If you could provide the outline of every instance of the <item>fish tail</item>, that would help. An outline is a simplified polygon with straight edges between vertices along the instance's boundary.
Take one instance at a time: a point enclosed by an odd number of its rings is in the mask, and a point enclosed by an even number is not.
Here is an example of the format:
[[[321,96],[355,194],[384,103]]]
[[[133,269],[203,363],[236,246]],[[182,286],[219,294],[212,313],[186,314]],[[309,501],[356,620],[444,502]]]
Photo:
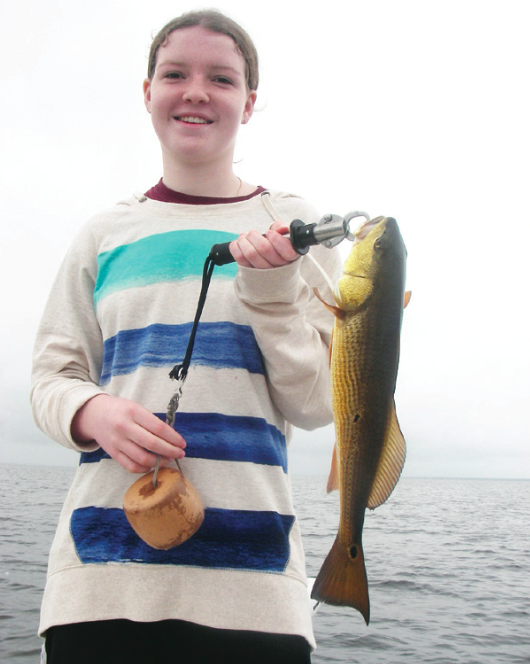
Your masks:
[[[337,538],[323,564],[314,584],[311,595],[312,599],[338,606],[349,606],[359,611],[369,625],[370,611],[367,576],[365,566],[363,549],[361,544],[354,545],[349,549],[339,542]]]

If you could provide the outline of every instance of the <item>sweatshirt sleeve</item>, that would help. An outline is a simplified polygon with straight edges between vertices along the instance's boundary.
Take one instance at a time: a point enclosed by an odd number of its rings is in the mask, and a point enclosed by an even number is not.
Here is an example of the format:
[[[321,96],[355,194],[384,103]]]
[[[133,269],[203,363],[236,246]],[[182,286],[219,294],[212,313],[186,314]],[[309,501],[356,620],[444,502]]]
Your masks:
[[[329,347],[333,322],[333,316],[316,297],[313,290],[316,286],[326,302],[333,303],[333,297],[327,281],[307,255],[286,266],[265,270],[239,267],[235,282],[236,293],[246,310],[264,360],[269,389],[274,403],[289,423],[302,429],[310,430],[329,424],[332,420],[331,393],[329,373]],[[315,246],[311,251],[312,257],[329,276],[334,283],[340,273],[341,259],[338,251]]]
[[[103,353],[103,343],[101,331],[95,313],[93,295],[97,269],[97,243],[93,233],[85,227],[76,237],[61,266],[50,293],[37,333],[34,349],[30,398],[34,419],[38,427],[51,438],[67,447],[81,451],[89,451],[98,448],[96,443],[77,445],[72,438],[70,430],[73,417],[80,407],[91,398],[105,392],[98,387]]]

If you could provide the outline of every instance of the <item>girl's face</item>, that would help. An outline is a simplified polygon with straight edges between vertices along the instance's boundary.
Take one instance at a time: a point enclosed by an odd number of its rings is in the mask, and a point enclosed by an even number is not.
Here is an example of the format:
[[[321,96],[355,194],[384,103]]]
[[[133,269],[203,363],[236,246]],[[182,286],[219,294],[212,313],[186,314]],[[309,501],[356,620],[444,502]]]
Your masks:
[[[229,36],[211,31],[201,26],[195,26],[176,30],[170,34],[167,44],[159,48],[156,67],[152,79],[144,81],[144,97],[147,110],[151,115],[154,128],[161,144],[164,158],[177,165],[223,163],[231,168],[237,133],[241,123],[246,123],[251,117],[256,97],[256,91],[248,91],[246,83],[245,60],[236,50],[235,42]]]

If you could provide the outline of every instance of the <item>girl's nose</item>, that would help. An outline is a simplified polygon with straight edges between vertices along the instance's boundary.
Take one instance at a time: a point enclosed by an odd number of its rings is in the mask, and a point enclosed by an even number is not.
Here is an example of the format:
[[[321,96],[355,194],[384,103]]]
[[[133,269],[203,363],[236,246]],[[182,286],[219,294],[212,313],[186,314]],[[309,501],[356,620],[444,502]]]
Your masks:
[[[206,87],[205,82],[195,77],[193,77],[188,79],[186,88],[183,95],[184,100],[194,103],[207,102],[209,99],[208,93]]]

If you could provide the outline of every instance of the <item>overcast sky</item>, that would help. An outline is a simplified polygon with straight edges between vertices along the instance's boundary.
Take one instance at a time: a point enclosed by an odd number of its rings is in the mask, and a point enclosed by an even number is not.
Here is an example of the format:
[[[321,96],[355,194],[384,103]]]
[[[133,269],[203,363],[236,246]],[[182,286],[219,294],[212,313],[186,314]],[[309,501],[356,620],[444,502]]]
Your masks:
[[[236,156],[238,174],[248,182],[299,193],[324,212],[343,214],[355,209],[397,217],[408,249],[408,287],[414,294],[403,318],[401,363],[396,398],[398,417],[408,445],[406,476],[530,478],[528,307],[530,216],[529,192],[530,108],[528,85],[529,50],[527,1],[419,0],[308,3],[270,0],[264,5],[236,0],[211,3],[240,22],[254,38],[261,58],[262,74],[256,114],[242,132]],[[48,440],[32,423],[28,399],[32,345],[41,312],[59,263],[79,226],[91,215],[135,191],[145,191],[161,177],[160,149],[143,105],[142,86],[151,38],[171,17],[202,4],[143,0],[37,1],[1,4],[0,29],[3,103],[0,108],[1,154],[1,271],[2,305],[0,375],[0,462],[76,465],[77,455]],[[313,433],[297,432],[291,449],[293,472],[327,474],[334,437],[332,426]]]

